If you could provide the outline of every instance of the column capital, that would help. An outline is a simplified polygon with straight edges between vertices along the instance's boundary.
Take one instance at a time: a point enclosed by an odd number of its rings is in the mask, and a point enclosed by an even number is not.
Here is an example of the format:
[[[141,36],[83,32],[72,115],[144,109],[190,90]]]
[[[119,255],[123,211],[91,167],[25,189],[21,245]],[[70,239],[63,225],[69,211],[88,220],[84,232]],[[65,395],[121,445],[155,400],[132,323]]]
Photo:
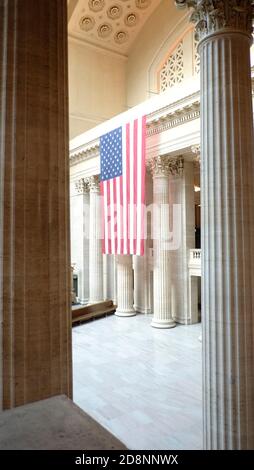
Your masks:
[[[154,158],[153,158],[150,163],[151,172],[153,177],[160,177],[164,176],[166,177],[171,175],[174,176],[181,176],[183,169],[184,165],[184,161],[183,158],[179,157],[175,158],[171,158],[168,156],[159,156]]]
[[[252,21],[254,14],[254,0],[193,0],[175,0],[175,3],[178,8],[183,8],[188,7],[192,9],[192,13],[190,19],[195,25],[196,30],[200,35],[200,39],[205,39],[207,36],[224,31],[232,31],[243,32],[251,37],[252,33]]]
[[[200,144],[196,144],[198,145],[194,145],[191,147],[191,151],[194,155],[194,163],[199,166],[201,162],[201,148]]]
[[[80,194],[84,194],[89,192],[89,187],[88,178],[82,178],[76,181],[75,182],[75,188],[77,193]]]
[[[94,175],[86,179],[88,179],[88,185],[91,193],[92,192],[100,192],[100,179],[99,175]]]

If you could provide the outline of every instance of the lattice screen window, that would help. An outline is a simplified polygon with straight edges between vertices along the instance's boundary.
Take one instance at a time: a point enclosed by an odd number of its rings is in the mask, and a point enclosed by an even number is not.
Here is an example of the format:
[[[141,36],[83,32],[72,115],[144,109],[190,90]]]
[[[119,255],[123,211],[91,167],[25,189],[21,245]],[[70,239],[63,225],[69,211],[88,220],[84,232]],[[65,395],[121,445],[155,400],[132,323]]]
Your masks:
[[[160,91],[162,92],[169,88],[182,82],[184,78],[183,54],[183,42],[181,41],[178,45],[174,51],[169,57],[163,66],[160,72]]]
[[[194,75],[198,75],[200,72],[200,56],[198,52],[198,43],[199,41],[198,36],[194,31]]]

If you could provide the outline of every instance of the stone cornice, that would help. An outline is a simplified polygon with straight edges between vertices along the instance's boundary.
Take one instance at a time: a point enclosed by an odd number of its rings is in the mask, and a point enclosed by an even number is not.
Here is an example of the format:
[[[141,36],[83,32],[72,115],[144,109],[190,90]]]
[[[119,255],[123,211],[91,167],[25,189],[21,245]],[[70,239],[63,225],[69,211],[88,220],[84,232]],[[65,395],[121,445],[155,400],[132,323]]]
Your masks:
[[[252,25],[254,6],[254,0],[225,0],[227,1],[219,0],[175,0],[175,3],[178,8],[183,8],[188,7],[192,9],[192,13],[190,19],[195,25],[196,30],[199,34],[201,39],[203,39],[210,35],[225,31],[237,31],[242,32],[251,36],[252,32]]]
[[[81,147],[76,149],[71,152],[70,153],[70,165],[73,166],[81,162],[91,158],[98,157],[99,155],[99,140],[89,142]]]
[[[176,127],[200,117],[200,104],[199,99],[200,93],[197,92],[179,100],[155,111],[147,115],[147,126],[146,133],[147,137],[157,134],[172,128]],[[73,166],[91,158],[99,157],[99,139],[87,143],[75,149],[70,152],[70,166]]]
[[[160,133],[167,130],[181,125],[200,117],[200,104],[199,99],[191,103],[181,106],[174,108],[167,107],[167,111],[165,108],[165,113],[161,113],[159,116],[147,121],[147,131],[146,135],[149,136]]]
[[[200,117],[200,93],[198,92],[192,94],[153,112],[147,115],[147,127],[146,134],[148,138],[155,135],[197,119]],[[70,166],[72,167],[80,163],[98,157],[99,159],[99,138],[86,143],[74,149],[70,153]],[[252,67],[252,94],[254,91],[254,67]]]

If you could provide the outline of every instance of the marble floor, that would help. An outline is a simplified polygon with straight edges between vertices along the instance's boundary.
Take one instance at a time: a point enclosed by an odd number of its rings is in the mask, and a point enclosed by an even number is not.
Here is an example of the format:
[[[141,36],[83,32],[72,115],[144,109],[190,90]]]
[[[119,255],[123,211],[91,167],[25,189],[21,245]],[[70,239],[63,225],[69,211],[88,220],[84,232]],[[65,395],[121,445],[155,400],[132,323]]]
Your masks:
[[[174,329],[164,330],[150,328],[151,315],[137,315],[136,317],[120,318],[113,315],[105,318],[95,320],[73,328],[73,359],[74,401],[83,409],[124,443],[129,449],[152,450],[202,449],[202,379],[201,344],[198,338],[201,332],[201,324],[187,326],[179,325]]]

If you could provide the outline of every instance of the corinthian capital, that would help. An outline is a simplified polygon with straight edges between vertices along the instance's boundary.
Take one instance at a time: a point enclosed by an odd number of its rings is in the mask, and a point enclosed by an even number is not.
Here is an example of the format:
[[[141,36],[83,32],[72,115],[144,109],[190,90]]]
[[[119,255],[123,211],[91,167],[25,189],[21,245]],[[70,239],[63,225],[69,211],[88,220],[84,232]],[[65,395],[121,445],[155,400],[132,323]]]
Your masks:
[[[241,31],[251,36],[252,32],[252,21],[254,14],[254,0],[175,0],[175,3],[178,8],[183,8],[188,7],[193,9],[191,16],[190,21],[194,23],[197,31],[200,35],[201,39],[211,34],[225,30]]]
[[[181,157],[175,158],[171,158],[167,156],[160,156],[153,158],[151,162],[151,170],[153,177],[169,176],[170,175],[175,176],[179,176],[182,174],[184,163],[183,159]]]
[[[100,179],[98,175],[96,175],[88,178],[88,182],[89,186],[91,192],[99,192],[100,190]]]
[[[88,178],[82,178],[75,182],[76,193],[77,192],[79,194],[83,194],[89,192]]]

